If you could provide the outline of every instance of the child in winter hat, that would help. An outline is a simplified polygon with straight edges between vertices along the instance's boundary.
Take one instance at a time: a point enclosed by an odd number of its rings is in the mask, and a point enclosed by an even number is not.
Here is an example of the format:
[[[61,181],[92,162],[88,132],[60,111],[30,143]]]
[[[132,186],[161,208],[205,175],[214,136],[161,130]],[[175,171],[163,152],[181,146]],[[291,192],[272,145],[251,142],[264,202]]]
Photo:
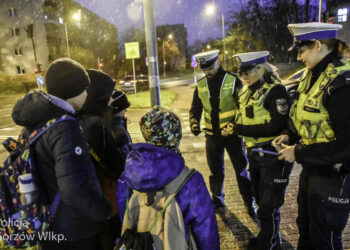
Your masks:
[[[180,154],[179,146],[182,135],[181,123],[179,118],[172,112],[166,109],[159,106],[155,106],[141,118],[140,122],[140,126],[143,136],[147,143],[149,143],[166,148],[167,149],[172,150]]]
[[[85,90],[86,90],[90,83],[90,79],[88,73],[81,64],[69,58],[59,58],[51,63],[49,66],[45,76],[47,92],[50,94],[58,97],[65,100],[75,97],[81,94]]]

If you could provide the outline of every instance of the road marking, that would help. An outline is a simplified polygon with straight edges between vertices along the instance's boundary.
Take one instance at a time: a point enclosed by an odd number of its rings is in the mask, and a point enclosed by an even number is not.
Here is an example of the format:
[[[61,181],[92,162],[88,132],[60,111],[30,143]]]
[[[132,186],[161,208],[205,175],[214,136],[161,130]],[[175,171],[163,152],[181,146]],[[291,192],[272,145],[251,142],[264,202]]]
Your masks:
[[[192,146],[195,148],[202,148],[206,145],[205,144],[204,142],[201,142],[197,143],[192,143]]]
[[[17,127],[7,127],[9,128],[4,128],[0,129],[0,130],[5,131],[11,131],[16,130],[19,128]]]
[[[0,139],[3,140],[4,140],[10,137],[14,138],[18,138],[18,135],[0,135]]]

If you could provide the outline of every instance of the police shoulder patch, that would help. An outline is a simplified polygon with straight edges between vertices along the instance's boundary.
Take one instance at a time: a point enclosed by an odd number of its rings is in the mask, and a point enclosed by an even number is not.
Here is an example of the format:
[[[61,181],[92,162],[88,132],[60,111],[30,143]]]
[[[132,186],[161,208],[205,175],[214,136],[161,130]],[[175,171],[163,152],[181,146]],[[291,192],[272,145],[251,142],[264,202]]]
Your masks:
[[[288,104],[287,99],[283,98],[279,99],[276,99],[276,106],[278,113],[283,114],[281,115],[286,115],[288,110],[289,105]]]

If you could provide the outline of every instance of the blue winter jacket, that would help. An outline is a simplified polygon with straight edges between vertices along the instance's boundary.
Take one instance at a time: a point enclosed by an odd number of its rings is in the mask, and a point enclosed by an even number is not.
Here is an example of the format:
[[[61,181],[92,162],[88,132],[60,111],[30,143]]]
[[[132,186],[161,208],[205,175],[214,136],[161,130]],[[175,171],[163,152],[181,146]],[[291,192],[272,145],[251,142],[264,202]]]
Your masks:
[[[147,192],[161,189],[180,174],[185,165],[184,160],[180,155],[172,151],[150,144],[140,143],[131,145],[131,151],[128,156],[126,161],[125,170],[118,182],[116,194],[119,214],[123,221],[126,205],[127,187],[142,192]],[[208,190],[201,174],[197,171],[178,193],[175,198],[181,209],[186,227],[186,236],[188,240],[188,225],[191,226],[198,249],[220,249],[220,245],[216,218],[214,210]]]

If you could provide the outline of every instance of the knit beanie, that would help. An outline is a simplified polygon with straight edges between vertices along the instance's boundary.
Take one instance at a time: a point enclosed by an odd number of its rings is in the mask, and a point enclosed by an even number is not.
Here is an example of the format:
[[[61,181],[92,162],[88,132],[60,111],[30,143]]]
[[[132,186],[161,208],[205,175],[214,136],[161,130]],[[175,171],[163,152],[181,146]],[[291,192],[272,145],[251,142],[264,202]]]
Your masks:
[[[87,98],[82,109],[82,111],[90,114],[101,115],[107,110],[110,99],[114,88],[116,83],[110,76],[98,70],[88,69],[87,71],[91,82],[87,89]]]
[[[124,92],[115,89],[114,91],[113,89],[112,98],[113,100],[110,105],[113,107],[113,113],[118,113],[123,110],[128,108],[129,106],[130,108],[130,102],[129,102],[127,97]]]
[[[67,58],[59,58],[50,64],[46,73],[46,84],[47,92],[52,95],[56,96],[65,100],[75,97],[81,94],[88,86],[90,82],[89,76],[83,66],[77,62],[71,59]]]
[[[182,137],[182,132],[180,119],[172,112],[166,109],[159,106],[155,106],[141,118],[140,122],[140,126],[142,134],[147,143],[149,143],[180,153],[178,148]]]

